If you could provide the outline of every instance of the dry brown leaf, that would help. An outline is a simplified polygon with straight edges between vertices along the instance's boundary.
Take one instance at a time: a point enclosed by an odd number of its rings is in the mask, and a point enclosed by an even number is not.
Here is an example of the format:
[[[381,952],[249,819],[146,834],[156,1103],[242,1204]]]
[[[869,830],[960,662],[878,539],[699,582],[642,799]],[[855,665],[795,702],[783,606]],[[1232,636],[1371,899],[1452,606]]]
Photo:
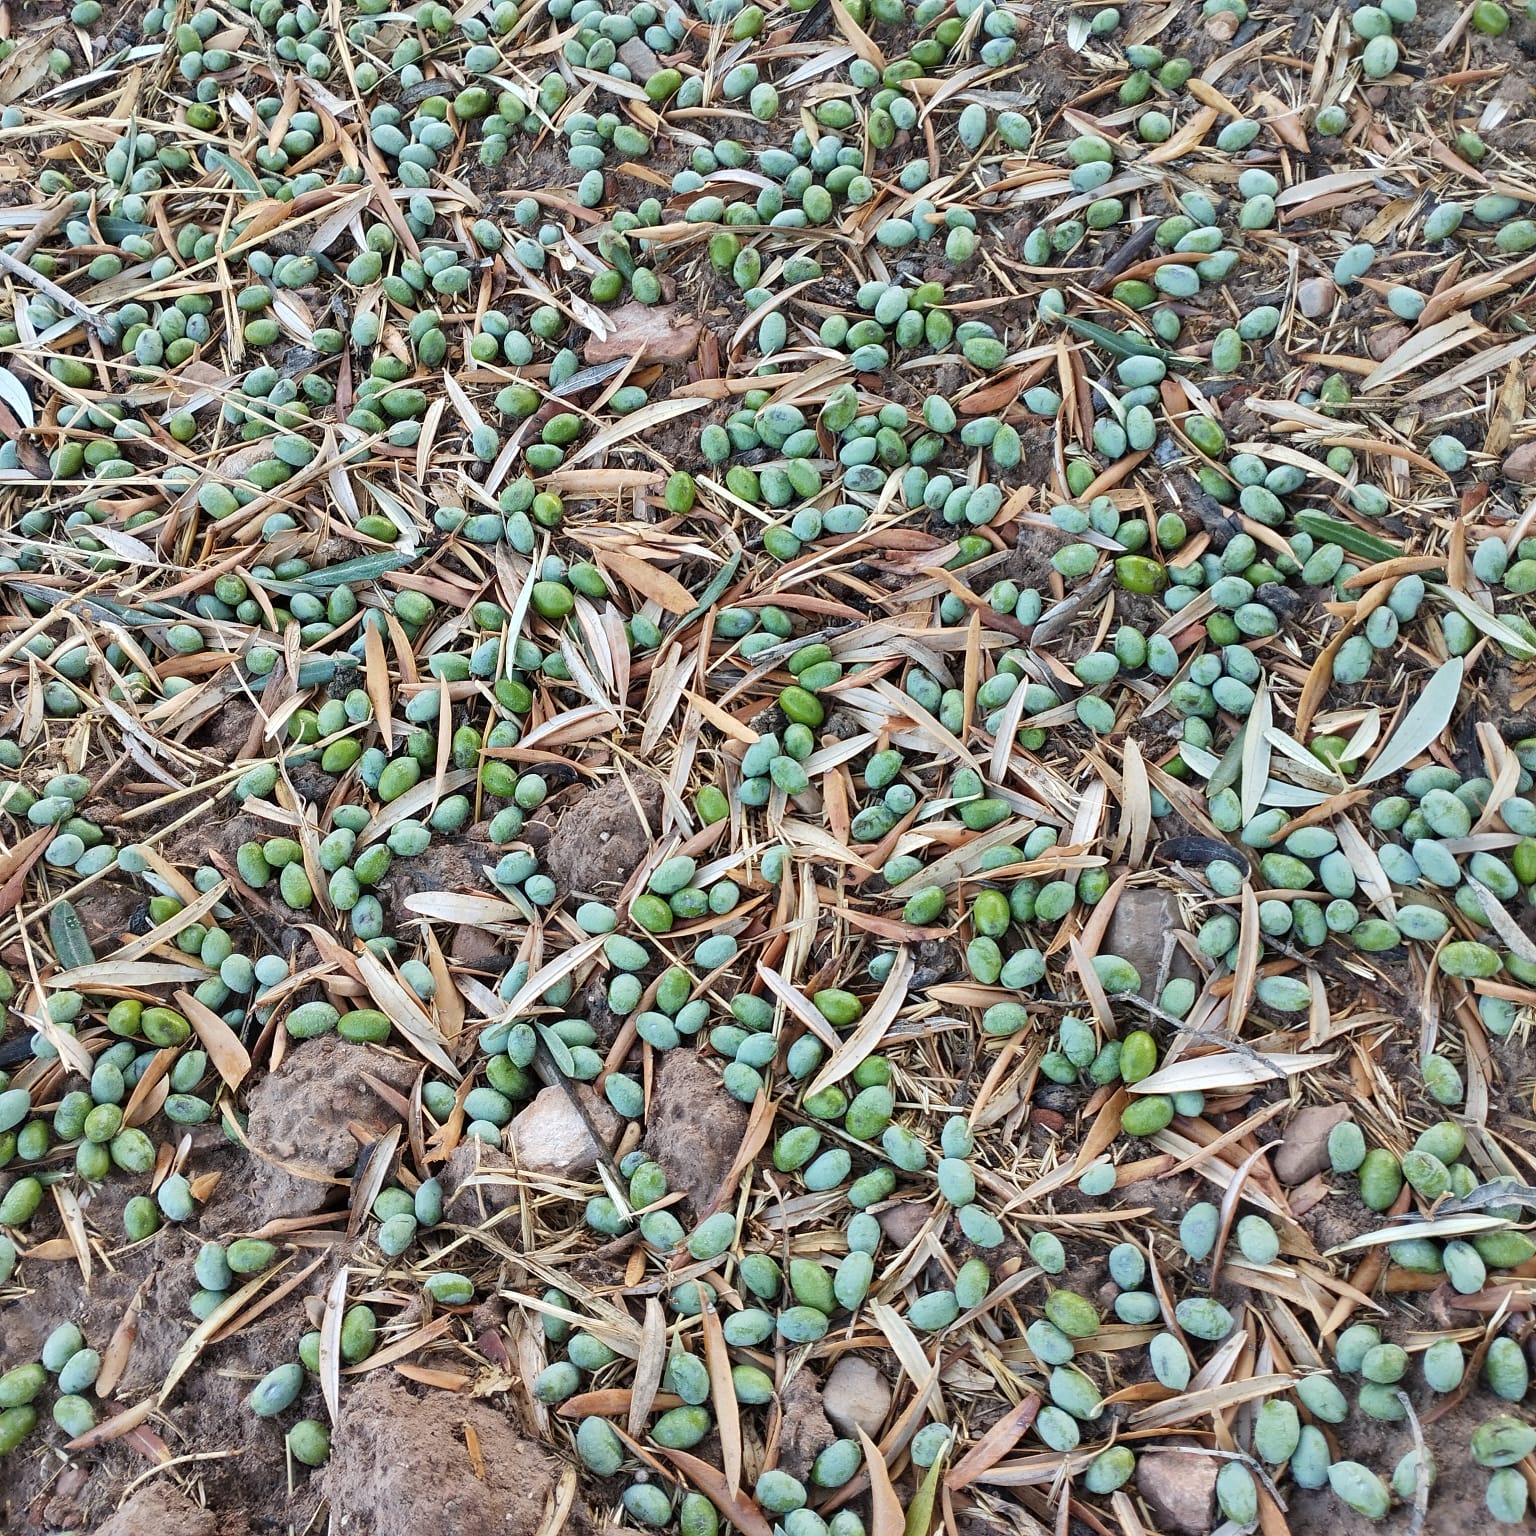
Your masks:
[[[176,1385],[197,1360],[213,1338],[227,1322],[238,1316],[248,1301],[254,1297],[273,1279],[292,1263],[291,1255],[264,1273],[249,1280],[237,1290],[231,1293],[194,1329],[175,1356],[159,1391],[157,1401],[163,1406]]]
[[[690,612],[696,604],[695,598],[680,582],[648,561],[612,547],[600,547],[594,551],[595,562],[612,572],[616,577],[644,598],[654,601],[667,612],[679,616]]]
[[[705,1305],[700,1315],[705,1361],[710,1380],[711,1394],[721,1446],[721,1467],[724,1490],[733,1502],[739,1494],[743,1462],[743,1447],[738,1405],[730,1360],[718,1315],[713,1305]]]
[[[866,1470],[869,1476],[871,1509],[870,1536],[904,1536],[905,1518],[900,1499],[894,1487],[884,1457],[862,1428],[856,1425],[857,1436],[864,1452]]]
[[[250,1070],[251,1060],[249,1053],[229,1025],[219,1016],[190,993],[178,991],[175,995],[178,1006],[193,1028],[219,1075],[231,1090],[237,1090]]]
[[[968,1486],[1010,1452],[1027,1431],[1039,1412],[1041,1401],[1037,1395],[1030,1394],[992,1424],[945,1476],[945,1487],[954,1492]]]
[[[375,1002],[418,1053],[455,1082],[461,1077],[460,1070],[447,1053],[445,1043],[432,1020],[421,1007],[415,997],[370,950],[362,949],[352,959]]]

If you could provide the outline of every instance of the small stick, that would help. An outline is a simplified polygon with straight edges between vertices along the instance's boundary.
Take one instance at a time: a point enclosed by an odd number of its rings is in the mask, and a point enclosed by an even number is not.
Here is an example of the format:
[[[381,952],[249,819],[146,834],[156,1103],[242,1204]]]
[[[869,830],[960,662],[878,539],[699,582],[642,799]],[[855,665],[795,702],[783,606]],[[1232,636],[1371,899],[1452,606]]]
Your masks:
[[[106,334],[110,328],[106,321],[64,289],[35,271],[10,253],[0,250],[0,267],[33,288],[80,320],[99,335]]]
[[[67,202],[61,201],[37,221],[12,254],[18,262],[26,263],[52,231],[65,221],[70,211]]]

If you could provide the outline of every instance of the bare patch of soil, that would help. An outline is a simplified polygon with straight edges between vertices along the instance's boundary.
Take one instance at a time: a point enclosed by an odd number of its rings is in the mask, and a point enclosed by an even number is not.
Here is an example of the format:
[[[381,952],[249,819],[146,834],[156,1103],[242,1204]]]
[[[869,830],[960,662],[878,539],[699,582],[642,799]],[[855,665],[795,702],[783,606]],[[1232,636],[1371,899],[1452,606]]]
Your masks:
[[[631,776],[627,780],[619,777],[569,800],[561,812],[542,855],[542,864],[564,892],[609,899],[619,890],[648,851],[654,828],[658,826],[662,799],[660,784],[652,778]]]
[[[644,1147],[667,1172],[671,1187],[685,1189],[699,1218],[711,1212],[722,1195],[722,1184],[740,1148],[747,1122],[747,1109],[727,1093],[714,1066],[685,1050],[672,1050],[659,1055]]]
[[[114,1536],[153,1531],[161,1536],[275,1536],[306,1526],[317,1501],[303,1469],[289,1497],[283,1439],[287,1421],[257,1419],[244,1404],[251,1387],[276,1361],[292,1358],[305,1323],[298,1307],[270,1313],[228,1342],[213,1346],[146,1427],[174,1458],[194,1453],[203,1458],[159,1475],[119,1510],[122,1492],[156,1465],[130,1436],[67,1458],[61,1453],[66,1437],[45,1410],[26,1445],[6,1458],[0,1485],[0,1530],[26,1536],[47,1531],[100,1529]],[[112,1400],[124,1408],[157,1393],[196,1322],[187,1305],[198,1284],[192,1269],[200,1238],[189,1228],[168,1226],[141,1245],[110,1253],[112,1269],[96,1268],[89,1289],[82,1292],[78,1267],[68,1262],[29,1265],[32,1290],[21,1305],[7,1307],[0,1335],[0,1370],[38,1357],[44,1339],[62,1320],[74,1320],[90,1346],[105,1351],[135,1297],[143,1295],[127,1360]],[[313,1383],[293,1413],[324,1414]],[[92,1225],[111,1234],[110,1212],[90,1210]]]
[[[333,1439],[333,1454],[323,1479],[336,1536],[382,1536],[386,1533],[434,1532],[439,1536],[529,1536],[540,1528],[556,1476],[556,1465],[492,1403],[448,1398],[439,1392],[423,1399],[378,1371],[347,1392]],[[565,1528],[576,1534],[588,1529],[579,1511]]]

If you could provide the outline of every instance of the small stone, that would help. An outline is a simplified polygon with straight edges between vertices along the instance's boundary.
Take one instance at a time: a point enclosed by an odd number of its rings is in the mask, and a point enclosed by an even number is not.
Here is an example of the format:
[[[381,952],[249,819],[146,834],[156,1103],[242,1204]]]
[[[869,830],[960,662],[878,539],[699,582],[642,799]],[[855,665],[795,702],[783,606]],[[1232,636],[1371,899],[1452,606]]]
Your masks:
[[[596,1168],[599,1149],[590,1129],[563,1087],[552,1085],[541,1090],[531,1102],[513,1118],[509,1127],[512,1150],[518,1163],[526,1169],[572,1177]],[[598,1133],[610,1138],[617,1128],[617,1115],[589,1089],[581,1094],[588,1116]]]
[[[1122,891],[1116,903],[1098,953],[1117,955],[1129,962],[1140,975],[1142,996],[1155,996],[1167,937],[1183,925],[1175,893],[1161,888],[1132,886]],[[1182,948],[1173,945],[1169,976],[1194,976],[1193,968]]]
[[[1221,1462],[1199,1453],[1165,1450],[1144,1454],[1138,1458],[1136,1472],[1137,1489],[1148,1505],[1159,1529],[1182,1536],[1204,1536],[1213,1528],[1215,1489]]]
[[[1298,306],[1302,314],[1309,319],[1316,319],[1328,313],[1332,308],[1337,292],[1336,286],[1331,279],[1325,276],[1318,276],[1306,280],[1299,285],[1297,297]]]
[[[1408,326],[1401,324],[1392,324],[1379,327],[1370,333],[1367,339],[1367,350],[1374,361],[1381,362],[1387,358],[1409,339],[1411,332]]]
[[[1536,484],[1536,438],[1511,450],[1505,457],[1502,464],[1502,471],[1504,478],[1515,483],[1528,484]]]
[[[617,54],[620,61],[628,68],[633,79],[642,83],[662,67],[660,59],[640,37],[631,37],[618,47]]]
[[[589,337],[585,347],[585,361],[591,365],[635,356],[639,363],[682,364],[695,355],[703,329],[700,321],[683,318],[681,306],[650,306],[637,303],[630,303],[603,312],[614,328],[606,338]]]
[[[898,1201],[876,1212],[877,1219],[886,1238],[899,1249],[905,1248],[929,1220],[932,1213],[928,1205],[915,1201]]]
[[[872,1439],[876,1437],[890,1408],[893,1395],[889,1383],[874,1365],[861,1356],[846,1354],[838,1359],[828,1376],[822,1393],[822,1411],[840,1435],[854,1438],[857,1428],[862,1428]]]
[[[1302,1109],[1292,1118],[1285,1131],[1272,1163],[1276,1178],[1282,1185],[1295,1186],[1326,1170],[1330,1165],[1327,1143],[1329,1134],[1335,1126],[1351,1118],[1350,1108],[1344,1104],[1310,1106]]]

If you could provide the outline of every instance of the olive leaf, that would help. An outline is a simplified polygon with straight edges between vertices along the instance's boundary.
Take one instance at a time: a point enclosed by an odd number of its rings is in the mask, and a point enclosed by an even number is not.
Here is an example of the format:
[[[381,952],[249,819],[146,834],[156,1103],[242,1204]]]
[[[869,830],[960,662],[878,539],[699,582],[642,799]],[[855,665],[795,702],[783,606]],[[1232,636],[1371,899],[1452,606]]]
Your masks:
[[[31,399],[21,381],[8,369],[0,367],[0,398],[11,410],[23,427],[31,429],[35,424],[35,414]]]
[[[241,191],[251,198],[262,198],[264,194],[261,184],[250,169],[232,156],[218,149],[210,147],[204,151],[206,163],[224,171]]]
[[[1441,666],[1407,714],[1387,739],[1358,781],[1363,784],[1371,783],[1396,773],[1429,747],[1449,723],[1460,697],[1465,668],[1464,659],[1455,656]]]
[[[904,1536],[927,1536],[932,1527],[940,1479],[942,1475],[945,1458],[941,1455],[930,1467],[915,1497],[907,1509],[904,1527]]]
[[[1131,332],[1118,332],[1064,313],[1060,318],[1068,328],[1118,357],[1127,358],[1138,356],[1155,357],[1167,363],[1173,356],[1165,349]]]
[[[1329,1257],[1366,1248],[1399,1243],[1418,1238],[1445,1239],[1470,1236],[1500,1230],[1510,1225],[1505,1219],[1489,1215],[1459,1214],[1390,1226],[1362,1234],[1344,1243],[1326,1250],[1324,1256]]]
[[[1257,814],[1269,773],[1272,743],[1267,739],[1273,720],[1268,681],[1262,678],[1255,693],[1250,714],[1242,733],[1241,807],[1245,823]]]
[[[1474,602],[1463,592],[1444,584],[1430,584],[1429,590],[1446,600],[1470,623],[1501,646],[1526,659],[1536,658],[1536,646],[1496,616]]]
[[[73,903],[61,899],[49,915],[49,934],[53,942],[56,956],[63,966],[76,968],[92,964],[96,956]]]
[[[1294,514],[1293,521],[1298,531],[1306,533],[1316,540],[1339,545],[1350,553],[1374,562],[1379,562],[1395,558],[1403,552],[1400,547],[1358,528],[1354,525],[1313,511],[1303,510]]]

